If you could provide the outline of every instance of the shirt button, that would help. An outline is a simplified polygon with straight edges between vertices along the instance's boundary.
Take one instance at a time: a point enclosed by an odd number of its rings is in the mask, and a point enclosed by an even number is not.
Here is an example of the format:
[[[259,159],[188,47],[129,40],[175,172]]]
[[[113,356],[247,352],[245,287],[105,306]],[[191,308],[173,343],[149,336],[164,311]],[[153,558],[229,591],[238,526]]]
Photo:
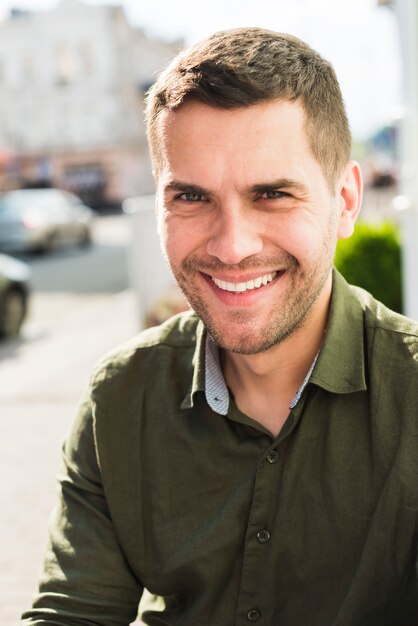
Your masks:
[[[269,532],[270,531],[264,530],[259,531],[256,536],[259,543],[266,543],[270,540],[271,536]]]
[[[279,453],[275,450],[271,450],[266,457],[268,462],[272,464],[276,463],[279,459]]]
[[[248,612],[247,617],[250,622],[255,622],[259,620],[261,616],[261,614],[259,610],[257,609],[252,609]]]

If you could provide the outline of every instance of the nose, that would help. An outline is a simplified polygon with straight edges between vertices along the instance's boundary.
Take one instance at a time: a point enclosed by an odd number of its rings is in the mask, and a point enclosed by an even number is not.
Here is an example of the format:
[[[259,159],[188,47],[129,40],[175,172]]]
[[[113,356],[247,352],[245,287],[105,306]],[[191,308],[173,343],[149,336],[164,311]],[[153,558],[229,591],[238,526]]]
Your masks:
[[[261,234],[257,225],[257,221],[252,213],[250,208],[243,204],[236,202],[229,202],[222,205],[216,215],[215,219],[214,229],[207,242],[206,252],[210,255],[216,257],[225,264],[234,265],[251,256],[261,253],[263,248],[263,239]]]

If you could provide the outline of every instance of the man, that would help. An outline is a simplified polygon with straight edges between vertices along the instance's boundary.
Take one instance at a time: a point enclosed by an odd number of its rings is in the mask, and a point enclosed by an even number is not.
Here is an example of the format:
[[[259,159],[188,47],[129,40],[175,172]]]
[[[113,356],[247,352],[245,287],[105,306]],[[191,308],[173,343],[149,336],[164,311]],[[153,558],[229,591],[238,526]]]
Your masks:
[[[148,625],[241,626],[252,622],[272,626],[396,626],[418,624],[417,541],[418,325],[391,312],[365,292],[351,287],[332,269],[336,240],[350,236],[361,205],[362,182],[358,164],[350,160],[350,133],[337,80],[330,65],[304,43],[292,37],[258,29],[241,29],[218,33],[175,58],[150,91],[147,108],[148,132],[157,188],[157,215],[163,248],[174,275],[194,310],[146,331],[104,360],[95,373],[64,451],[60,504],[51,525],[51,538],[38,594],[23,624],[126,625],[134,619],[143,588],[164,599],[164,610],[147,611],[143,618]]]

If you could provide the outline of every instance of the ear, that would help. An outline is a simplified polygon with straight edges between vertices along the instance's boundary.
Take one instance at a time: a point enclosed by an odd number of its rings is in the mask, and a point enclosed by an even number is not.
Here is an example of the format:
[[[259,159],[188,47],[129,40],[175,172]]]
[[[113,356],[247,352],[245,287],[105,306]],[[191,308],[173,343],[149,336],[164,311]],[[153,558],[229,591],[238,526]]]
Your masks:
[[[337,192],[338,210],[339,217],[338,222],[338,228],[337,233],[338,239],[345,239],[351,236],[354,230],[355,223],[359,214],[361,208],[363,192],[363,185],[362,176],[359,164],[355,161],[349,161],[346,166],[343,174],[340,180]]]

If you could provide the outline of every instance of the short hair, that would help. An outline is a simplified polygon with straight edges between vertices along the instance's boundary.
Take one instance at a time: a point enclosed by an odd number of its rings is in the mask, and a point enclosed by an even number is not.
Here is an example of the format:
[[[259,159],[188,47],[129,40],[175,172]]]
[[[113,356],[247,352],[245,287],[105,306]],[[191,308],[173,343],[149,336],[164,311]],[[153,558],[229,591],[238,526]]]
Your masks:
[[[161,161],[160,140],[158,130],[159,114],[164,110],[175,110],[188,100],[193,99],[221,109],[239,108],[270,100],[296,101],[302,104],[305,115],[305,127],[312,152],[321,166],[331,190],[350,157],[351,147],[351,133],[339,84],[332,65],[308,45],[294,36],[258,28],[241,28],[218,32],[177,55],[158,78],[147,94],[146,111],[147,132],[152,162],[157,171]]]

